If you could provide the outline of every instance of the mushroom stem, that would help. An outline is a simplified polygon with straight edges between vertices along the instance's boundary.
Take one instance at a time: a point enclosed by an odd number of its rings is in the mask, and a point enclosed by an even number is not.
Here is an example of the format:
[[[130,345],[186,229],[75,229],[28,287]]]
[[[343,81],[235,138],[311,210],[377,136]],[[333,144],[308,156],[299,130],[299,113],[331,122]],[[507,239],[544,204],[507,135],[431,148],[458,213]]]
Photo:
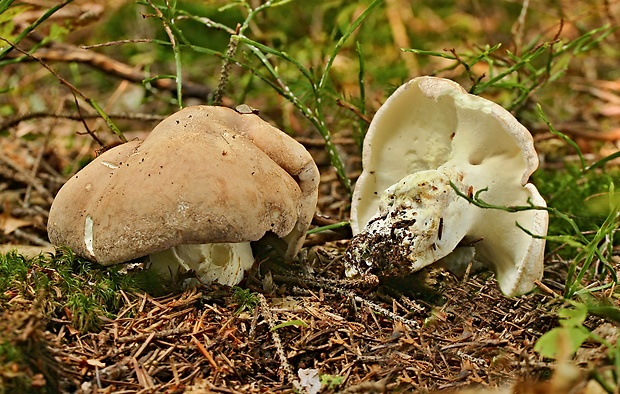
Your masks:
[[[381,196],[377,214],[353,240],[347,252],[347,275],[365,274],[357,269],[366,266],[385,275],[397,275],[416,271],[448,255],[464,238],[473,223],[473,212],[465,199],[459,198],[452,187],[451,182],[457,184],[460,189],[464,188],[457,179],[462,178],[453,168],[440,168],[436,170],[421,171],[407,176],[387,189]]]
[[[531,223],[531,231],[535,233],[545,233],[547,218],[546,212],[533,211],[507,212],[483,209],[472,204],[455,192],[454,185],[462,194],[467,194],[471,187],[471,179],[482,176],[471,171],[466,175],[447,164],[435,170],[427,170],[408,175],[387,189],[380,197],[378,211],[361,232],[354,237],[346,253],[346,276],[353,276],[379,272],[385,276],[396,276],[410,273],[441,260],[442,265],[452,271],[460,271],[467,261],[473,261],[473,249],[476,251],[476,260],[489,266],[496,272],[501,289],[508,295],[522,294],[532,289],[531,279],[542,276],[542,254],[544,250],[544,240],[532,238],[516,226],[516,222]],[[515,199],[530,200],[544,207],[545,203],[533,185],[528,184],[510,192]],[[461,244],[470,242],[474,248],[457,248]],[[494,195],[499,194],[498,190],[493,189]],[[455,250],[460,252],[453,255]]]
[[[149,257],[152,269],[164,277],[174,277],[189,271],[195,271],[197,279],[190,279],[185,283],[188,287],[202,283],[209,283],[216,281],[221,284],[232,286],[238,284],[243,278],[244,272],[252,267],[254,259],[251,247],[249,242],[241,243],[182,244],[160,252],[152,253]]]

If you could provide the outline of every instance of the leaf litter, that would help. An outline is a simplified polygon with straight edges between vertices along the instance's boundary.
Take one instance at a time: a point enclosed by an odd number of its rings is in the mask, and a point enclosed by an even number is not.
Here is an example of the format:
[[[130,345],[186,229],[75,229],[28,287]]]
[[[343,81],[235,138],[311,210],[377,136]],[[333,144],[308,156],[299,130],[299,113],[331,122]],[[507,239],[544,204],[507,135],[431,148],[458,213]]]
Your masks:
[[[491,274],[471,273],[462,279],[432,267],[410,277],[368,284],[343,282],[342,255],[347,246],[347,228],[312,235],[307,242],[307,253],[300,263],[286,271],[268,262],[261,263],[243,286],[252,293],[264,293],[264,301],[245,306],[234,289],[213,285],[157,297],[138,291],[118,292],[118,311],[113,315],[102,315],[99,330],[84,332],[75,327],[67,304],[49,311],[43,295],[18,283],[3,294],[0,306],[0,360],[13,350],[21,350],[21,356],[8,363],[0,363],[0,382],[14,392],[146,393],[151,392],[236,393],[295,392],[297,383],[307,390],[314,390],[317,376],[323,392],[422,392],[449,391],[473,385],[479,388],[508,386],[503,392],[561,392],[560,379],[567,380],[574,392],[588,392],[589,377],[585,372],[611,364],[605,349],[598,342],[586,341],[572,362],[585,371],[564,373],[564,364],[545,359],[534,351],[535,341],[558,324],[557,311],[563,306],[559,298],[569,263],[552,254],[548,258],[544,278],[537,292],[511,300],[501,295]],[[0,244],[30,244],[49,249],[44,226],[51,198],[69,175],[92,157],[95,147],[91,138],[75,138],[84,128],[59,116],[2,123],[16,130],[4,138],[0,147],[0,195],[3,221]],[[555,123],[561,131],[574,137],[586,154],[603,156],[618,149],[617,127],[618,81],[605,81],[595,76],[579,83],[587,87],[572,96],[565,109],[570,115],[565,123]],[[297,138],[309,148],[322,170],[319,210],[325,216],[314,218],[321,226],[347,220],[348,200],[327,158],[323,140],[309,135],[307,128],[291,115],[289,121]],[[529,120],[547,169],[571,160],[564,145],[539,122]],[[57,114],[74,103],[72,98],[53,89],[33,92],[31,101]],[[350,135],[333,135],[352,180],[359,174],[359,158]],[[591,315],[584,322],[585,327],[614,344],[617,339],[617,324]],[[44,85],[45,72],[29,73],[21,68],[20,89],[35,84]],[[31,268],[28,274],[33,281],[55,276],[49,268]],[[134,120],[126,120],[125,129],[149,130]],[[159,104],[152,102],[149,115],[168,111]],[[91,121],[85,108],[83,116],[94,129],[103,127],[100,121]],[[7,382],[19,382],[18,376],[25,376],[21,386],[6,386]],[[601,127],[600,115],[609,116],[607,127]],[[33,109],[21,103],[19,111],[32,113]],[[601,129],[612,130],[603,136],[590,133]],[[251,103],[267,113],[263,101]],[[113,144],[111,135],[103,134],[106,144]],[[385,96],[377,91],[374,106]],[[3,74],[2,80],[7,87],[10,73]],[[277,120],[284,114],[276,113],[270,117]],[[618,272],[620,262],[616,259],[613,267]],[[446,76],[459,76],[447,69]]]

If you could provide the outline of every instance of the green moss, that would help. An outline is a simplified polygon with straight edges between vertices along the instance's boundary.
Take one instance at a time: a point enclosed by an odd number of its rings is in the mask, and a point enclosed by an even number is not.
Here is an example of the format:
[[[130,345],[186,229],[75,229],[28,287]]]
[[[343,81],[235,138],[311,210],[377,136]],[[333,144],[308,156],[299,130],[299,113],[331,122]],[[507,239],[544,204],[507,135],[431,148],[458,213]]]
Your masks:
[[[6,293],[12,285],[14,281],[23,282],[27,276],[28,264],[25,258],[15,252],[11,252],[5,255],[0,255],[0,299],[4,299],[8,296]]]
[[[45,315],[63,318],[66,314],[64,307],[68,310],[73,326],[80,331],[100,330],[102,316],[113,318],[122,306],[120,292],[124,291],[128,293],[138,290],[145,290],[155,293],[167,290],[159,278],[152,273],[144,271],[121,273],[118,267],[103,267],[77,257],[69,249],[60,249],[54,254],[41,255],[29,260],[15,252],[0,256],[0,297],[2,309],[7,308],[6,302],[17,295],[33,300],[40,294],[44,295],[41,307]]]
[[[135,291],[151,290],[153,294],[169,291],[156,275],[147,271],[122,273],[118,267],[103,267],[80,258],[67,249],[59,249],[53,254],[44,254],[28,259],[16,252],[0,255],[0,393],[50,393],[58,391],[58,378],[57,361],[49,354],[45,331],[54,330],[54,324],[51,319],[70,320],[72,327],[82,332],[99,330],[103,328],[102,317],[113,319],[124,305],[121,290],[130,298]],[[124,314],[129,317],[133,314],[129,311]],[[27,305],[28,310],[22,309]]]

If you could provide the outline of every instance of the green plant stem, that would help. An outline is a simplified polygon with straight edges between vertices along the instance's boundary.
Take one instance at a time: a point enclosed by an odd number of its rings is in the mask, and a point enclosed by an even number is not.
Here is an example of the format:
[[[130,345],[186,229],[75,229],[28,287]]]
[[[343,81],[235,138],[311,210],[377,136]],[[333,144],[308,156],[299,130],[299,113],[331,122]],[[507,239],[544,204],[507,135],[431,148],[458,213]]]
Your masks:
[[[544,112],[541,105],[537,103],[536,107],[538,113],[541,118],[545,123],[549,129],[550,132],[560,138],[572,147],[576,152],[580,160],[581,168],[582,173],[586,168],[586,162],[584,157],[579,147],[571,138],[554,128],[551,122],[549,121]]]
[[[99,105],[95,100],[82,96],[85,100],[105,121],[107,125],[114,134],[118,136],[120,140],[124,143],[128,142],[124,135],[112,120],[106,113]]]
[[[610,394],[614,394],[616,391],[614,387],[605,379],[604,379],[598,371],[594,371],[592,375],[592,377],[606,392]],[[617,384],[620,384],[620,382],[617,382]]]
[[[480,94],[489,87],[494,85],[503,79],[507,76],[530,64],[532,60],[536,58],[540,55],[545,52],[550,45],[549,43],[545,43],[537,48],[535,51],[528,53],[523,57],[518,58],[516,57],[512,58],[517,61],[505,70],[492,78],[488,81],[484,83],[478,85],[474,87],[471,91],[472,94]]]
[[[313,76],[305,67],[284,52],[280,52],[249,39],[247,37],[235,36],[242,42],[246,44],[267,70],[273,79],[266,78],[254,68],[250,66],[245,66],[252,72],[295,106],[317,129],[325,141],[325,145],[329,156],[331,165],[335,168],[337,174],[347,193],[351,195],[352,191],[351,184],[345,172],[344,165],[331,138],[331,134],[325,123],[320,110],[321,104],[320,98],[316,97],[316,91]],[[289,61],[297,67],[305,78],[309,81],[315,94],[315,102],[317,106],[314,111],[309,107],[303,104],[290,88],[280,77],[278,72],[271,64],[261,49],[263,49],[268,53],[272,54]]]
[[[318,130],[324,140],[331,164],[335,169],[338,176],[347,193],[351,196],[352,190],[351,183],[347,176],[342,160],[331,138],[331,133],[325,122],[321,96],[326,84],[328,76],[334,61],[346,41],[361,24],[374,8],[384,0],[374,0],[355,20],[335,45],[322,73],[321,77],[317,83],[312,73],[299,62],[285,52],[279,51],[243,36],[244,26],[239,29],[239,34],[232,36],[249,46],[254,54],[258,57],[269,73],[277,82],[276,84],[267,82],[266,78],[252,70],[256,75],[275,89],[281,95],[291,102]],[[314,110],[305,105],[294,95],[289,87],[279,76],[276,70],[272,67],[265,54],[274,55],[293,64],[301,73],[309,83],[314,95]],[[250,15],[246,20],[250,19]]]
[[[89,98],[78,89],[62,77],[52,68],[40,59],[31,54],[30,54],[19,48],[4,38],[0,37],[0,40],[4,41],[21,53],[33,59],[39,63],[58,79],[59,82],[66,86],[75,94],[79,96],[83,99],[103,118],[110,129],[124,143],[128,142],[126,138],[120,130],[94,99]]]
[[[566,43],[562,42],[556,37],[549,41],[539,44],[538,38],[533,40],[530,45],[526,46],[520,54],[514,54],[506,50],[505,58],[491,57],[499,47],[498,45],[488,48],[476,54],[458,54],[453,50],[449,53],[415,49],[403,49],[404,51],[422,55],[438,57],[455,61],[455,64],[446,67],[441,70],[450,70],[462,65],[473,84],[469,93],[479,94],[490,88],[499,88],[516,91],[515,97],[504,107],[511,111],[521,106],[531,96],[533,91],[540,88],[549,81],[554,81],[566,71],[570,58],[564,63],[557,61],[564,55],[575,56],[586,52],[600,43],[615,30],[608,24],[601,27],[587,32],[573,40]],[[473,66],[479,62],[485,62],[488,66],[488,80],[481,82],[482,78],[472,74]],[[542,66],[537,66],[535,62],[546,54],[547,56]],[[495,69],[501,69],[500,73],[495,73]]]
[[[325,231],[338,229],[350,226],[350,222],[338,222],[340,223],[336,223],[311,229],[307,231],[307,235],[318,233]]]
[[[325,67],[316,89],[319,94],[325,86],[328,77],[332,66],[338,54],[348,39],[353,33],[370,14],[374,8],[383,2],[383,0],[374,0],[354,21],[349,27],[345,33],[343,34],[334,47]]]
[[[50,8],[40,17],[34,22],[25,28],[15,39],[13,43],[9,43],[9,47],[5,48],[4,50],[0,51],[0,59],[4,58],[11,51],[29,34],[42,23],[63,7],[74,1],[72,0],[65,0],[65,1],[54,6]]]
[[[7,0],[3,1],[0,1],[0,14],[6,11],[12,4],[15,0]]]
[[[167,16],[163,13],[161,9],[153,4],[151,0],[147,0],[147,2],[156,13],[157,17],[161,20],[165,31],[171,44],[175,61],[175,74],[176,90],[178,107],[183,109],[182,88],[182,62],[180,48],[171,27],[174,26],[173,18],[175,14],[176,5],[176,1],[168,2],[167,0],[165,9]]]
[[[474,193],[473,197],[470,197],[458,189],[458,187],[451,182],[451,186],[457,195],[465,199],[472,204],[483,209],[494,209],[509,212],[518,212],[530,210],[545,210],[568,222],[575,233],[572,237],[545,236],[533,234],[518,223],[515,224],[532,237],[550,240],[559,240],[570,243],[574,247],[580,250],[570,264],[567,276],[565,287],[564,297],[568,299],[573,297],[579,291],[579,287],[585,275],[588,271],[595,257],[601,261],[604,267],[612,277],[613,282],[617,283],[617,278],[614,270],[607,260],[604,251],[601,251],[600,245],[603,240],[618,227],[617,221],[620,215],[618,207],[610,213],[605,221],[591,240],[587,239],[580,230],[576,223],[567,215],[551,207],[531,205],[523,206],[501,206],[487,203],[480,198],[480,194],[487,191],[487,187]],[[579,262],[582,266],[576,274]]]
[[[245,2],[242,3],[249,11],[248,15],[242,24],[238,26],[236,31],[232,32],[228,46],[226,56],[223,61],[220,73],[220,78],[218,82],[218,86],[215,92],[212,100],[214,105],[221,105],[224,93],[229,77],[231,63],[236,53],[239,41],[235,36],[243,36],[253,18],[265,9],[282,5],[294,0],[287,0],[275,1],[269,0],[254,9],[253,9]]]

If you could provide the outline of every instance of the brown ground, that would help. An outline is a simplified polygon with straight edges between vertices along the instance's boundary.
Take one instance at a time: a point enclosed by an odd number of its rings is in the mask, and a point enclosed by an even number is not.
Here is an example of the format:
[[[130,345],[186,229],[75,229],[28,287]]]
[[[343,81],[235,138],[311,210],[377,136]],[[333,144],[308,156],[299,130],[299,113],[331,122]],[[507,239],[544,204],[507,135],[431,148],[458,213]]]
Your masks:
[[[72,328],[67,318],[41,319],[30,303],[14,299],[9,302],[10,310],[4,310],[2,328],[8,324],[31,356],[31,368],[50,382],[58,382],[62,392],[105,393],[174,392],[221,392],[225,393],[292,392],[298,369],[317,369],[323,374],[343,378],[322,392],[423,392],[452,389],[471,385],[492,386],[547,378],[555,366],[533,353],[533,343],[556,323],[550,312],[556,304],[553,298],[540,292],[514,299],[503,298],[488,273],[461,280],[442,271],[431,271],[370,289],[359,289],[355,293],[367,301],[377,303],[399,317],[399,321],[378,313],[376,309],[333,290],[319,279],[304,279],[275,275],[271,292],[265,292],[265,301],[255,308],[240,310],[230,288],[214,286],[190,290],[180,294],[154,298],[146,294],[122,294],[123,308],[115,320],[107,320],[99,333],[82,333]],[[314,248],[324,257],[311,264],[315,278],[331,277],[339,270],[338,257],[342,249],[328,245]],[[591,350],[578,357],[582,368],[605,363],[602,350],[587,344]],[[260,286],[265,282],[256,271],[246,286]],[[586,380],[571,376],[571,388],[584,387]],[[561,265],[548,265],[548,278],[561,271]],[[304,321],[273,331],[273,324]],[[595,328],[600,322],[592,318],[587,325]],[[283,350],[288,366],[277,354]],[[527,391],[514,392],[565,392],[551,390]]]
[[[94,393],[183,392],[292,392],[300,369],[317,369],[328,381],[322,392],[425,392],[454,389],[470,385],[501,386],[517,381],[531,381],[548,378],[555,366],[532,351],[538,337],[558,324],[554,312],[561,305],[551,292],[561,293],[566,267],[561,261],[548,261],[542,290],[514,299],[504,298],[490,273],[477,273],[461,279],[441,270],[430,269],[407,278],[385,280],[377,286],[344,282],[342,257],[348,242],[348,233],[323,232],[309,237],[302,260],[289,269],[267,261],[256,268],[241,286],[265,295],[255,308],[242,308],[232,289],[215,285],[157,298],[142,293],[121,294],[122,310],[114,320],[106,319],[99,333],[83,333],[72,327],[67,313],[51,318],[42,318],[36,304],[17,296],[6,303],[0,330],[25,349],[34,381],[57,383],[62,392]],[[346,217],[346,199],[328,166],[322,165],[323,177],[319,210],[341,220]],[[592,349],[577,360],[584,369],[606,364],[605,352],[594,344],[585,344]],[[22,220],[40,221],[40,226],[25,227],[33,240],[44,239],[44,217],[21,215]],[[42,171],[33,181],[49,186],[48,171]],[[7,190],[18,190],[20,182],[16,176],[8,181]],[[588,379],[574,376],[570,380],[577,387],[583,387]],[[325,164],[320,148],[311,148],[320,164]],[[41,167],[53,165],[53,156],[43,156]],[[596,318],[586,322],[592,330],[602,323]],[[273,326],[287,322],[291,324],[272,330]],[[359,163],[355,160],[351,165],[353,174]],[[9,236],[18,241],[19,233],[12,232]],[[329,222],[327,218],[317,218],[317,222]]]
[[[0,333],[29,354],[26,364],[4,374],[27,372],[33,378],[32,391],[48,382],[63,392],[95,393],[216,392],[226,393],[293,392],[300,369],[317,369],[326,382],[322,392],[430,392],[476,385],[496,387],[518,381],[523,383],[510,393],[565,392],[567,386],[579,392],[588,380],[587,371],[609,364],[604,350],[594,343],[586,343],[573,363],[584,369],[583,375],[563,374],[547,386],[527,383],[548,378],[557,366],[533,352],[535,340],[557,324],[556,310],[561,306],[554,293],[561,293],[567,265],[554,255],[548,256],[543,284],[532,294],[510,300],[501,295],[490,273],[474,273],[463,279],[432,268],[420,274],[371,286],[343,282],[342,256],[350,236],[345,231],[322,233],[309,237],[303,259],[287,272],[274,264],[262,263],[241,286],[265,295],[254,308],[242,309],[232,289],[213,285],[155,299],[145,293],[120,293],[121,311],[114,320],[106,319],[100,333],[83,333],[71,326],[67,310],[53,317],[42,317],[40,304],[10,293],[0,309]],[[54,195],[70,174],[91,157],[98,147],[89,136],[75,137],[85,130],[73,106],[73,98],[41,66],[4,68],[0,81],[6,87],[13,75],[19,75],[23,97],[43,100],[50,113],[72,113],[78,122],[50,117],[27,119],[36,109],[28,100],[8,102],[19,116],[2,119],[0,155],[0,245],[49,247],[45,230],[47,214]],[[265,112],[274,123],[286,123],[313,154],[322,171],[318,212],[328,217],[315,219],[319,225],[348,219],[348,199],[337,181],[317,134],[278,100],[274,110]],[[130,74],[114,80],[115,91],[105,103],[111,113],[123,112],[121,99],[142,88],[129,84]],[[359,161],[348,130],[336,136],[352,180],[360,173]],[[597,129],[599,123],[575,110],[575,119],[562,125],[562,131],[584,134],[579,140],[587,149],[593,148],[581,128]],[[129,139],[143,136],[156,123],[115,117]],[[589,107],[607,105],[617,110],[619,104],[608,97],[615,97],[620,87],[592,85],[601,99]],[[152,114],[170,112],[162,103],[154,102],[137,112],[140,118],[158,118]],[[89,118],[86,122],[107,144],[115,140],[101,121]],[[618,329],[596,318],[589,318],[585,324],[592,330]],[[543,131],[536,135],[538,143],[559,141]],[[617,131],[602,149],[616,149]],[[385,96],[384,92],[376,90],[372,111]],[[46,85],[45,91],[31,92],[32,86]],[[200,86],[195,86],[197,96],[204,93]],[[89,114],[86,104],[81,115]]]

